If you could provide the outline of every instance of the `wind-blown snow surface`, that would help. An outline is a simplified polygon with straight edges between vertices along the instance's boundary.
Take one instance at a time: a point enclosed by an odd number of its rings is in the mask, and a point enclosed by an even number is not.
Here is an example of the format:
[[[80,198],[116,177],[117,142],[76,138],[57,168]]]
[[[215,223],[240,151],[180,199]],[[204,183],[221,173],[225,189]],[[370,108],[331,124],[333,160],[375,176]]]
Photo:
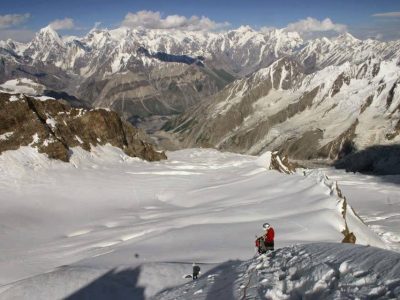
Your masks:
[[[222,262],[232,259],[246,260],[253,256],[255,234],[261,234],[260,225],[267,220],[276,228],[276,248],[299,243],[324,242],[341,242],[345,225],[342,215],[343,203],[324,182],[319,172],[312,172],[306,176],[298,175],[286,175],[266,170],[263,158],[220,152],[213,150],[191,149],[168,153],[169,161],[151,163],[126,156],[121,150],[108,146],[93,148],[91,153],[75,148],[70,164],[51,160],[29,147],[22,147],[18,150],[4,152],[0,157],[0,298],[61,298],[79,291],[86,286],[85,293],[107,290],[97,297],[114,297],[119,292],[140,297],[150,297],[164,288],[184,283],[183,274],[191,271],[191,261],[200,262],[204,272]],[[358,243],[386,247],[382,240],[350,212],[346,217],[351,231],[355,233]]]
[[[398,253],[372,247],[356,246],[347,244],[317,243],[316,244],[296,245],[280,249],[274,252],[245,262],[231,261],[214,268],[208,272],[196,282],[186,284],[174,289],[167,290],[156,297],[156,299],[217,299],[221,300],[242,299],[379,299],[400,299],[400,257]]]

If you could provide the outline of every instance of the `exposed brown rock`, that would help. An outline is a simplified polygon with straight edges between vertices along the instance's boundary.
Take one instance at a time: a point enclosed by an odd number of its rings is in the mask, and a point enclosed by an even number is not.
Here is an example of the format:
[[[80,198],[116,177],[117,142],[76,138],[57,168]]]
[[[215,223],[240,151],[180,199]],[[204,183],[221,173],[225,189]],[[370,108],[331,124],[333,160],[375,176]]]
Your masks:
[[[333,84],[333,85],[331,89],[330,96],[332,97],[339,92],[344,83],[346,83],[348,86],[350,83],[350,77],[343,73],[339,75]]]
[[[386,84],[384,83],[380,85],[377,90],[377,96],[379,96],[386,87]]]
[[[0,152],[17,149],[21,146],[26,146],[30,145],[38,148],[39,152],[45,153],[51,158],[68,161],[71,152],[70,148],[80,146],[84,149],[90,151],[91,146],[110,144],[121,149],[129,156],[142,158],[151,161],[165,159],[165,152],[158,152],[146,140],[145,134],[120,118],[117,113],[100,109],[94,110],[77,109],[58,101],[42,101],[29,97],[0,93],[0,135],[8,136],[0,139]]]
[[[359,69],[357,74],[356,77],[357,79],[361,79],[364,78],[365,74],[366,75],[368,68],[368,66],[365,62]]]
[[[348,208],[347,200],[338,186],[335,182],[334,188],[339,198],[342,199],[342,215],[345,222],[345,229],[341,231],[344,236],[342,243],[351,243],[355,244],[356,242],[356,237],[354,233],[350,231],[350,230],[347,223],[347,206]],[[360,217],[356,215],[361,221],[362,221]]]
[[[372,75],[373,77],[377,76],[380,70],[380,63],[375,63],[373,66]]]
[[[356,214],[355,213],[352,207],[347,204],[347,200],[345,196],[343,194],[337,183],[336,181],[332,186],[331,189],[334,191],[341,201],[342,205],[342,216],[344,220],[344,229],[341,231],[344,236],[342,243],[348,243],[355,244],[357,239],[354,233],[350,231],[349,227],[347,223],[347,209],[350,208],[356,216],[358,218],[363,222],[363,220]]]
[[[343,230],[342,233],[344,236],[343,241],[342,239],[342,243],[350,243],[355,244],[356,242],[356,237],[353,232],[349,232],[345,230]]]
[[[396,84],[395,82],[390,90],[386,100],[386,108],[388,109],[390,107],[393,100],[394,94],[394,92],[396,88],[398,83],[396,81]]]
[[[283,158],[281,158],[278,154],[278,152],[275,152],[271,153],[271,162],[269,168],[271,170],[276,170],[282,173],[289,174],[294,174],[296,170],[296,168],[295,164],[291,163],[289,160],[287,156],[283,156]]]
[[[392,140],[393,139],[400,134],[400,121],[398,121],[393,129],[394,130],[390,133],[386,134],[386,138],[389,140]]]
[[[363,113],[372,103],[374,97],[375,96],[371,95],[370,96],[366,98],[365,102],[362,106],[361,109],[361,113]]]

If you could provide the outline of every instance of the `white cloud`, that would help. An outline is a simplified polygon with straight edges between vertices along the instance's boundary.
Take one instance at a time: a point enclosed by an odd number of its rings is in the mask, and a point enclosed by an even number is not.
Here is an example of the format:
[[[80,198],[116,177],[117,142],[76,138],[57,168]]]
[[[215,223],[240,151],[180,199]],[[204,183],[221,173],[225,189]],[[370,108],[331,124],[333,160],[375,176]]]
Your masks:
[[[25,22],[30,18],[30,14],[28,13],[24,14],[14,14],[0,15],[0,29],[8,28],[14,26],[21,24]]]
[[[195,16],[188,18],[184,16],[176,15],[170,15],[164,18],[162,17],[160,12],[150,11],[144,10],[134,13],[128,13],[125,17],[122,23],[122,26],[134,28],[135,27],[139,27],[153,29],[179,29],[193,31],[209,31],[221,29],[228,27],[230,24],[227,22],[222,23],[218,23],[204,16],[201,17]]]
[[[74,29],[75,27],[74,20],[71,18],[66,18],[62,19],[57,19],[53,21],[48,25],[55,30],[63,30]]]
[[[387,12],[385,13],[380,13],[374,14],[371,16],[376,17],[400,17],[400,12]]]
[[[308,32],[323,32],[332,31],[340,33],[348,31],[347,30],[347,26],[343,24],[334,23],[330,20],[332,19],[327,18],[321,21],[311,17],[292,23],[288,24],[286,28],[289,31],[296,31],[301,33]]]

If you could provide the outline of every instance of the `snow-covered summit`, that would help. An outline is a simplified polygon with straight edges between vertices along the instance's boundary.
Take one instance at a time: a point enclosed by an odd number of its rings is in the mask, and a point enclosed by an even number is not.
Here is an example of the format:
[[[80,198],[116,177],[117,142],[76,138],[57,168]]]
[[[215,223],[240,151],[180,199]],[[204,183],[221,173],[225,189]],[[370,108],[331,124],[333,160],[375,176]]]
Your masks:
[[[255,64],[264,62],[261,66],[271,63],[271,55],[276,59],[286,55],[294,55],[302,62],[312,55],[317,55],[316,67],[323,67],[327,65],[343,63],[345,60],[353,62],[373,55],[387,58],[399,55],[398,42],[381,42],[369,40],[361,40],[357,39],[349,33],[345,33],[337,37],[329,38],[317,38],[305,42],[297,32],[291,32],[284,29],[274,29],[258,31],[253,29],[249,26],[243,26],[226,32],[218,33],[199,31],[192,31],[134,28],[122,27],[110,30],[106,29],[93,28],[86,36],[79,38],[73,37],[88,49],[95,48],[101,51],[96,55],[102,55],[108,52],[107,48],[129,43],[131,47],[124,50],[134,56],[136,48],[140,45],[153,52],[162,51],[171,54],[201,55],[218,59],[218,53],[226,53],[237,59],[246,56],[239,61],[242,69],[253,65],[253,70],[247,72],[255,71]],[[20,55],[26,54],[40,61],[48,61],[49,57],[56,56],[59,61],[63,58],[57,56],[61,54],[55,45],[65,48],[67,52],[73,51],[70,39],[64,41],[52,27],[48,26],[41,29],[27,46],[26,50],[22,48],[18,50]],[[74,61],[65,62],[59,66],[67,70],[79,62],[76,57],[69,55],[69,59]],[[97,59],[88,52],[83,55],[87,65],[92,63],[88,60]],[[43,52],[45,46],[49,47],[47,55],[41,55],[37,52]],[[83,60],[79,60],[80,65]],[[330,57],[326,57],[329,53]]]
[[[36,35],[35,38],[36,40],[40,40],[46,42],[53,42],[53,41],[57,43],[61,46],[64,46],[64,44],[61,39],[61,38],[57,32],[50,26],[48,26],[41,29],[40,30]]]

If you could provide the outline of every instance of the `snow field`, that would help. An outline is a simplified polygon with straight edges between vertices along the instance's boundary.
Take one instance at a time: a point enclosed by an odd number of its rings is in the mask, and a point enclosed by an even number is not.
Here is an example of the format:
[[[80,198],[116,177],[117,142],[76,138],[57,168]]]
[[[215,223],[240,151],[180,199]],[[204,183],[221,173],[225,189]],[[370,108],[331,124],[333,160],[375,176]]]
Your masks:
[[[93,147],[90,153],[75,147],[70,164],[52,160],[29,147],[22,147],[18,150],[4,152],[0,157],[0,238],[0,299],[19,298],[41,299],[43,289],[30,289],[31,284],[40,287],[49,286],[49,276],[59,278],[52,293],[55,298],[63,298],[102,278],[119,277],[112,272],[120,269],[132,271],[143,291],[144,297],[150,297],[164,288],[184,283],[181,276],[191,271],[191,261],[206,264],[217,264],[230,260],[247,260],[254,255],[254,236],[262,234],[261,224],[267,220],[276,228],[276,248],[298,243],[327,242],[339,242],[344,238],[341,232],[345,227],[341,201],[319,172],[302,175],[286,175],[261,167],[269,161],[267,155],[260,158],[202,149],[189,149],[168,153],[169,160],[151,163],[127,156],[119,149],[109,146]],[[354,216],[349,215],[347,221],[361,243],[385,247],[383,241]],[[157,270],[164,263],[176,263],[177,267],[169,265],[165,271],[172,279],[164,280]],[[149,263],[154,265],[146,274],[143,270]]]

